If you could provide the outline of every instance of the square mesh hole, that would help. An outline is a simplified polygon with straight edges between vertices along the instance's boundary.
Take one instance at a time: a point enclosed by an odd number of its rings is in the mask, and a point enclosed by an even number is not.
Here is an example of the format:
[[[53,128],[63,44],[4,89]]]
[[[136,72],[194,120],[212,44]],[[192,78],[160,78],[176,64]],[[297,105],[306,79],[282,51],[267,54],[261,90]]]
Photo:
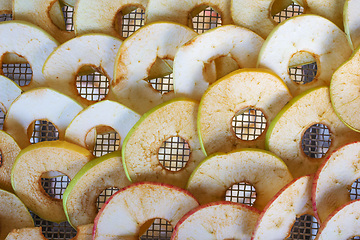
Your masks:
[[[189,159],[191,150],[187,142],[183,139],[179,137],[172,137],[165,141],[159,149],[158,156],[158,158],[160,162],[167,170],[174,171],[178,171],[182,169],[187,163]]]
[[[221,26],[222,23],[220,14],[218,14],[215,10],[210,7],[207,7],[204,11],[200,12],[197,16],[193,17],[192,22],[193,20],[193,29],[200,34],[208,30],[216,27]]]
[[[154,221],[153,223],[147,231],[147,232],[140,237],[141,240],[170,240],[173,230],[173,229],[170,223],[167,221],[163,219],[154,219]]]
[[[279,23],[285,20],[294,16],[296,16],[302,14],[304,11],[303,7],[302,7],[295,3],[290,4],[287,8],[273,16],[273,19],[277,22]]]
[[[110,187],[110,188],[105,189],[99,196],[97,199],[97,204],[96,202],[98,209],[99,210],[100,210],[106,201],[115,193],[120,189],[114,187]]]
[[[315,63],[305,64],[305,65],[289,68],[289,72],[291,80],[299,84],[305,84],[313,81],[317,73],[317,66],[316,61]]]
[[[116,132],[108,132],[110,133],[98,134],[97,136],[96,143],[94,149],[94,155],[97,157],[99,157],[111,152],[116,151],[120,145],[120,138],[118,133]]]
[[[125,39],[138,29],[144,25],[145,11],[140,8],[137,9],[127,14],[122,17],[122,35]]]
[[[8,21],[12,20],[12,14],[0,14],[0,22],[4,21]]]
[[[97,101],[101,100],[105,98],[109,90],[109,81],[107,77],[98,72],[95,72],[90,74],[86,75],[77,76],[76,81],[76,86],[81,97],[82,97],[90,101]]]
[[[173,77],[171,73],[170,75],[164,76],[166,77],[152,79],[150,80],[149,81],[153,88],[158,91],[162,94],[165,94],[174,90],[173,85]]]
[[[302,138],[302,148],[304,153],[308,156],[314,158],[321,158],[325,155],[329,148],[331,144],[331,135],[329,130],[325,125],[321,124],[315,124],[306,130]]]
[[[41,184],[47,194],[52,197],[56,199],[62,199],[64,193],[66,188],[70,181],[70,179],[65,175],[63,176],[62,176],[54,178],[41,178]]]
[[[34,128],[30,142],[33,144],[38,142],[49,141],[54,141],[59,139],[59,135],[58,131],[54,125],[50,122],[43,120],[36,120],[34,124]]]
[[[302,239],[306,240],[311,239],[315,239],[317,233],[319,228],[319,225],[315,217],[306,214],[296,218],[296,221],[293,226],[291,230],[291,233],[289,238],[287,238],[288,240],[293,239],[299,240]]]
[[[350,194],[350,199],[353,200],[360,199],[360,179],[357,179],[352,185],[350,191],[349,190]]]
[[[232,185],[226,192],[225,197],[225,201],[229,201],[233,202],[242,203],[251,206],[253,205],[256,199],[256,192],[255,188],[251,185],[243,182]]]
[[[28,85],[31,81],[32,77],[32,70],[30,64],[26,63],[21,63],[23,64],[2,64],[3,75],[11,79],[20,86],[24,86]]]
[[[3,113],[1,109],[0,110],[0,130],[3,130],[3,126],[5,118],[5,114]]]
[[[73,8],[69,6],[64,6],[62,9],[64,17],[65,25],[66,30],[69,31],[74,31],[73,18],[74,12],[74,8]]]
[[[254,140],[258,138],[265,130],[267,121],[262,111],[256,109],[250,108],[236,114],[232,120],[232,127],[236,136],[241,139],[244,140]]]

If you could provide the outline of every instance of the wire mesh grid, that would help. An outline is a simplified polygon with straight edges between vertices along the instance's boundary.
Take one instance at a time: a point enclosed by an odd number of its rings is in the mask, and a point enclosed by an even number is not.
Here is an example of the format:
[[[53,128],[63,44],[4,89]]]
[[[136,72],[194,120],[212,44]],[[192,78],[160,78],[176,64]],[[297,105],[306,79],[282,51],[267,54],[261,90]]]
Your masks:
[[[294,16],[296,16],[302,14],[304,11],[303,7],[302,7],[295,3],[292,3],[285,9],[281,11],[273,16],[274,21],[279,23],[285,20]]]
[[[3,124],[5,119],[5,115],[3,111],[0,109],[0,130],[3,130]]]
[[[173,228],[169,222],[163,219],[154,219],[154,221],[152,225],[149,228],[146,233],[145,233],[139,238],[142,240],[169,240],[171,237],[171,233],[172,235]]]
[[[67,31],[74,31],[73,19],[74,9],[72,7],[68,6],[65,6],[61,9],[63,10],[63,14],[65,23],[65,27]]]
[[[179,137],[171,137],[163,143],[159,150],[158,154],[158,158],[161,164],[168,170],[173,171],[177,171],[181,170],[185,166],[189,159],[190,155],[190,148],[187,142],[183,139]]]
[[[18,64],[2,64],[2,69],[3,75],[11,79],[20,86],[24,86],[28,85],[31,81],[32,77],[32,70],[30,64],[26,63],[20,63]]]
[[[308,156],[314,158],[321,158],[325,155],[329,148],[331,143],[331,134],[327,126],[322,124],[314,124],[306,130],[302,138],[302,148],[304,153]]]
[[[241,114],[236,114],[232,120],[232,126],[235,133],[237,137],[243,140],[254,140],[258,138],[265,130],[267,121],[266,118],[261,110],[251,108],[238,112]]]
[[[298,240],[302,239],[306,240],[311,239],[315,239],[317,233],[319,228],[319,225],[316,219],[316,218],[311,215],[306,214],[296,218],[296,221],[291,230],[290,235],[288,239],[294,239]]]
[[[229,201],[233,202],[242,203],[251,206],[253,205],[256,199],[256,192],[255,188],[251,185],[247,183],[243,182],[239,183],[237,183],[231,186],[226,192],[225,197],[225,201]]]
[[[289,73],[292,80],[293,81],[299,84],[305,84],[310,82],[313,81],[317,73],[317,63],[315,62],[313,63],[307,64],[300,66],[289,68]]]
[[[111,152],[116,151],[120,145],[120,138],[118,133],[116,132],[108,132],[106,133],[102,133],[97,135],[96,143],[95,145],[93,154],[97,157],[99,157]]]
[[[138,29],[144,25],[145,13],[145,12],[143,9],[139,8],[127,14],[122,17],[122,35],[125,39]]]
[[[101,100],[105,98],[109,90],[109,82],[108,78],[104,75],[100,73],[95,71],[96,72],[85,75],[77,76],[76,81],[76,86],[81,97],[91,101],[97,101]]]
[[[12,19],[12,14],[0,14],[0,22],[5,21],[13,20]]]

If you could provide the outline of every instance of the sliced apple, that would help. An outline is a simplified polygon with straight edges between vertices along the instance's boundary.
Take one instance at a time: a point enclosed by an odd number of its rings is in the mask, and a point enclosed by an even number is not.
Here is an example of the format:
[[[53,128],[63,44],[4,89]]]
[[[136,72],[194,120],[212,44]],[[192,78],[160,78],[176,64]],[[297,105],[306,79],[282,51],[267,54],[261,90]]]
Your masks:
[[[193,100],[187,99],[175,99],[160,105],[143,115],[126,137],[122,150],[122,159],[126,173],[129,179],[134,182],[145,181],[151,181],[168,183],[180,187],[185,187],[187,181],[190,175],[197,165],[202,161],[205,156],[202,152],[197,134],[197,130],[196,119],[198,107],[198,103]],[[158,151],[164,141],[175,136],[183,138],[189,145],[191,151],[189,159],[184,168],[179,171],[169,171],[158,161]]]
[[[59,28],[59,24],[60,26],[64,26],[63,12],[62,12],[59,1],[47,0],[13,0],[13,18],[16,20],[21,20],[29,22],[38,26],[43,29],[51,35],[58,41],[62,43],[69,40],[75,36],[74,32],[70,32],[63,29]],[[51,9],[51,18],[49,13]]]
[[[79,113],[72,121],[67,128],[65,134],[65,139],[70,142],[77,144],[83,147],[87,148],[89,144],[89,141],[87,141],[87,137],[91,130],[98,126],[106,126],[110,127],[116,131],[120,136],[120,150],[126,136],[130,130],[140,118],[140,115],[136,113],[130,109],[124,106],[119,103],[113,101],[105,100],[91,105]],[[90,143],[90,147],[95,145],[95,139],[91,139],[94,141]]]
[[[267,205],[260,215],[251,239],[255,240],[260,239],[267,239],[270,235],[272,239],[286,239],[290,235],[291,229],[295,222],[297,217],[307,214],[314,215],[312,208],[311,195],[313,176],[303,176],[294,180],[279,191]]]
[[[85,224],[87,225],[82,225],[77,227],[77,233],[75,237],[70,240],[92,240],[93,238],[93,233],[92,235],[93,229],[94,224]]]
[[[360,134],[353,131],[344,125],[336,115],[331,105],[329,91],[329,87],[318,87],[305,92],[292,99],[279,113],[272,121],[268,129],[266,136],[266,148],[280,157],[287,165],[293,176],[297,177],[309,174],[315,173],[320,165],[334,150],[343,145],[360,139]],[[331,144],[326,154],[320,158],[313,158],[306,155],[302,148],[302,137],[306,130],[314,124],[323,124],[328,128],[331,135]]]
[[[10,232],[14,229],[19,228],[33,227],[34,223],[32,218],[28,210],[22,201],[14,194],[4,190],[0,189],[0,230],[1,228],[0,235],[0,239],[5,239],[9,232]]]
[[[192,210],[179,220],[175,228],[171,237],[171,240],[186,239],[195,239],[199,240],[214,239],[250,239],[260,212],[255,208],[238,203],[221,201],[223,202],[216,202],[200,206]]]
[[[102,239],[135,239],[139,238],[140,227],[149,220],[159,218],[167,220],[174,227],[181,217],[191,210],[198,206],[198,202],[189,192],[171,185],[156,183],[144,182],[131,185],[115,193],[103,206],[95,219],[93,235],[93,240]]]
[[[360,214],[360,200],[355,200],[340,207],[329,216],[323,224],[322,223],[315,239],[316,240],[330,240],[347,239],[351,239],[356,236],[360,236],[360,220],[359,222]]]
[[[343,17],[344,26],[344,30],[347,35],[350,44],[355,50],[360,44],[360,34],[359,30],[360,26],[360,16],[359,12],[360,6],[360,2],[355,0],[345,0],[344,6]]]
[[[61,0],[62,3],[66,5],[71,7],[75,7],[77,2],[79,1],[77,0]]]
[[[45,78],[42,73],[42,69],[46,59],[58,45],[55,39],[39,27],[27,22],[13,20],[13,21],[0,22],[0,35],[7,37],[1,38],[0,51],[0,56],[3,56],[8,53],[14,53],[25,58],[31,66],[32,72],[32,78],[29,85],[22,87],[23,90],[27,90],[33,88],[46,85]]]
[[[285,163],[279,158],[273,154],[264,150],[256,149],[242,149],[226,153],[216,153],[206,158],[194,171],[191,176],[187,185],[187,190],[189,190],[201,204],[224,200],[226,191],[234,184],[242,182],[246,182],[253,185],[256,191],[257,196],[253,206],[261,211],[275,194],[283,187],[293,179]]]
[[[13,81],[7,77],[3,76],[0,75],[0,110],[5,114],[6,114],[11,104],[22,92],[21,88]]]
[[[29,128],[35,120],[45,120],[49,121],[55,125],[59,133],[59,138],[60,140],[64,139],[65,131],[68,125],[79,112],[83,109],[81,105],[70,98],[60,93],[49,88],[36,88],[20,95],[12,104],[7,113],[3,126],[4,130],[12,136],[22,149],[31,144],[30,139],[32,131]],[[28,131],[30,131],[30,136],[28,135]]]
[[[114,78],[110,85],[117,97],[118,101],[141,114],[146,112],[157,105],[174,97],[173,91],[163,95],[154,89],[149,82],[147,82],[151,68],[158,58],[169,60],[173,60],[176,52],[178,48],[197,35],[194,31],[189,28],[179,24],[163,22],[156,23],[145,25],[125,40],[120,48],[115,61],[115,69]]]
[[[345,33],[330,21],[322,17],[315,15],[299,15],[282,22],[272,31],[264,43],[260,52],[258,62],[258,67],[262,67],[270,69],[283,79],[293,96],[295,96],[308,89],[318,86],[326,86],[330,85],[331,76],[336,69],[350,56],[352,52],[347,40]],[[317,74],[312,82],[304,84],[299,84],[291,80],[289,69],[291,58],[299,52],[306,52],[311,54],[316,59],[317,67]]]
[[[71,179],[73,179],[76,173],[88,162],[93,159],[93,155],[88,150],[77,145],[62,141],[54,141],[50,142],[41,142],[28,146],[21,151],[17,157],[11,172],[11,180],[12,186],[17,196],[23,201],[26,206],[40,217],[46,220],[56,222],[61,222],[66,221],[66,218],[62,204],[62,200],[53,198],[46,194],[41,185],[41,178],[43,174],[52,171],[60,172],[66,175]]]
[[[270,71],[263,69],[241,69],[230,74],[219,80],[209,87],[202,97],[199,108],[198,119],[198,131],[204,153],[211,154],[218,152],[227,152],[237,148],[250,147],[265,148],[265,135],[266,131],[256,139],[251,141],[242,140],[235,135],[231,125],[231,119],[240,111],[250,107],[260,109],[266,117],[268,125],[285,104],[292,98],[290,93],[286,86],[280,78]]]
[[[275,0],[272,2],[271,11],[271,15],[273,16],[280,12],[281,11],[285,9],[294,2],[291,0]]]
[[[215,28],[197,36],[181,47],[179,49],[175,56],[173,68],[174,84],[174,91],[177,96],[185,96],[199,100],[209,85],[213,81],[209,81],[209,77],[204,70],[207,64],[219,57],[229,56],[237,62],[239,68],[246,68],[255,67],[259,52],[264,41],[260,36],[249,30],[235,25],[228,25]]]
[[[121,163],[121,152],[112,152],[114,153],[107,154],[88,163],[76,174],[66,189],[63,195],[63,205],[68,221],[73,227],[93,223],[94,220],[98,211],[96,204],[97,197],[101,194],[102,191],[110,187],[114,187],[121,189],[131,184],[127,178]]]
[[[12,10],[12,1],[10,0],[4,0],[0,2],[0,13],[3,14],[11,14]]]

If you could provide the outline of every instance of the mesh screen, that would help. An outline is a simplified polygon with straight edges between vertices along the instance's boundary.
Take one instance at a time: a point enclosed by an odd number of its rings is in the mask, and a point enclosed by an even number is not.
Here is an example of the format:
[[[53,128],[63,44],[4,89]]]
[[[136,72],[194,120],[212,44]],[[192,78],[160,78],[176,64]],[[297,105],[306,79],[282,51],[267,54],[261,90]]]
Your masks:
[[[279,23],[291,17],[299,15],[303,13],[304,11],[303,7],[300,6],[295,3],[292,3],[292,4],[282,11],[273,16],[274,21]]]
[[[321,158],[325,155],[329,148],[331,143],[331,135],[329,130],[328,127],[322,124],[315,124],[306,130],[302,138],[302,148],[304,153],[308,156],[314,158]]]
[[[170,240],[173,229],[170,223],[167,221],[163,219],[154,219],[154,221],[153,223],[147,231],[147,232],[140,237],[141,240]]]
[[[81,97],[91,101],[97,101],[101,100],[106,97],[107,94],[109,90],[109,81],[107,77],[98,72],[95,72],[90,74],[86,75],[77,76],[76,81],[76,86]]]
[[[317,73],[317,66],[316,61],[315,63],[305,64],[305,65],[289,68],[289,73],[292,80],[293,81],[299,84],[305,84],[310,82],[313,81]]]
[[[4,121],[5,119],[5,115],[0,108],[0,130],[4,129],[3,128]]]
[[[72,7],[68,6],[65,6],[62,8],[63,12],[65,24],[65,27],[67,31],[74,31],[73,20],[74,9]]]
[[[144,25],[145,13],[145,11],[139,8],[127,14],[122,17],[122,36],[125,38],[129,36],[138,29],[142,26]]]
[[[172,74],[165,76],[161,78],[157,78],[149,80],[149,81],[154,89],[158,91],[162,94],[169,93],[167,92],[173,91],[173,78]]]
[[[0,14],[0,22],[5,21],[13,20],[12,19],[12,14]]]
[[[221,17],[215,10],[210,7],[208,7],[203,11],[202,11],[192,19],[193,23],[193,29],[200,34],[208,30],[216,27],[221,26],[222,20],[221,22]]]
[[[33,144],[38,142],[47,141],[52,141],[57,140],[59,139],[59,135],[58,131],[54,125],[50,122],[43,120],[36,120],[34,124],[34,127],[32,135],[30,139],[30,142]]]
[[[100,210],[104,204],[113,194],[119,190],[119,189],[114,187],[110,187],[110,188],[105,189],[99,196],[97,199],[96,205],[97,203],[98,210]]]
[[[243,113],[235,115],[235,116],[232,120],[232,126],[235,133],[237,137],[243,140],[253,140],[259,137],[264,131],[266,127],[266,119],[262,111],[256,109],[250,108],[246,110]]]
[[[181,170],[185,166],[189,159],[190,155],[190,148],[187,142],[183,139],[179,137],[172,137],[165,141],[159,149],[158,156],[158,158],[161,164],[167,169],[171,171],[177,171]]]
[[[32,77],[32,70],[30,64],[26,63],[21,63],[23,64],[2,64],[3,75],[11,79],[20,86],[24,86],[28,85],[31,81]]]
[[[225,196],[225,200],[228,201],[234,202],[241,203],[251,206],[253,205],[256,199],[256,191],[254,187],[252,185],[242,182],[243,183],[239,183],[235,184],[229,188],[226,192]]]
[[[302,239],[306,240],[311,239],[315,239],[315,237],[319,228],[319,225],[315,217],[306,214],[296,218],[296,221],[293,226],[291,230],[290,237],[287,239],[294,239],[298,240]]]
[[[119,134],[116,132],[107,132],[109,133],[99,134],[97,136],[96,143],[95,145],[93,154],[97,157],[99,157],[111,152],[117,150],[120,145],[120,141]]]

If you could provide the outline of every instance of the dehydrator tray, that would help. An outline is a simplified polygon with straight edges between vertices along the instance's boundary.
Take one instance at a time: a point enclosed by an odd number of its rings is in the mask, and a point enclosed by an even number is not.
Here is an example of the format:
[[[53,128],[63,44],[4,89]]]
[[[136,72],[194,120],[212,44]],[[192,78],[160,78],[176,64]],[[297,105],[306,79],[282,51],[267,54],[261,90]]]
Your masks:
[[[232,126],[237,136],[244,140],[253,140],[262,134],[266,127],[266,120],[261,111],[254,109],[248,109],[244,112],[233,118]],[[159,160],[167,170],[175,171],[181,169],[186,163],[189,157],[190,151],[189,147],[185,141],[178,137],[173,137],[163,143],[159,151]],[[331,134],[325,125],[315,124],[306,131],[302,141],[302,146],[305,154],[317,158],[323,157],[331,143]],[[106,96],[109,84],[108,79],[100,73],[96,72],[89,75],[77,76],[77,87],[80,94],[89,100],[100,100]],[[76,230],[72,228],[67,221],[59,224],[43,220],[34,214],[32,214],[36,226],[41,226],[44,236],[49,239],[70,239],[76,235]],[[290,239],[314,239],[319,226],[315,218],[310,215],[305,215],[298,218],[291,231]],[[21,86],[27,85],[31,79],[32,74],[30,64],[3,64],[2,68],[4,75],[13,80]],[[225,200],[244,203],[250,205],[255,201],[256,191],[252,186],[245,183],[240,183],[232,186],[227,192]],[[200,33],[217,26],[221,25],[221,17],[209,7],[193,19],[194,30]],[[50,122],[39,120],[35,122],[31,143],[58,140],[58,134],[56,129]],[[97,157],[116,150],[120,142],[117,132],[98,134],[94,152]],[[144,24],[144,11],[138,9],[122,17],[122,25],[123,36],[127,37]],[[140,239],[170,239],[172,228],[169,223],[161,219],[156,219],[153,224]],[[64,176],[49,179],[43,178],[41,182],[44,189],[50,196],[60,199],[69,181],[68,177]],[[313,63],[289,69],[292,79],[297,82],[302,83],[310,82],[316,75],[316,63]],[[173,91],[172,78],[170,74],[166,77],[149,80],[153,87],[162,93]],[[301,14],[303,10],[300,6],[293,4],[273,17],[275,21],[280,22],[290,17]],[[67,6],[63,8],[67,31],[73,31],[72,19],[73,15],[73,8]],[[118,189],[108,188],[99,197],[97,203],[99,210],[103,204]],[[357,199],[360,193],[359,181],[355,181],[350,192],[351,199]],[[8,21],[12,20],[11,14],[0,15],[0,21]],[[0,109],[0,129],[2,129],[5,116]],[[356,237],[352,239],[360,239]]]

